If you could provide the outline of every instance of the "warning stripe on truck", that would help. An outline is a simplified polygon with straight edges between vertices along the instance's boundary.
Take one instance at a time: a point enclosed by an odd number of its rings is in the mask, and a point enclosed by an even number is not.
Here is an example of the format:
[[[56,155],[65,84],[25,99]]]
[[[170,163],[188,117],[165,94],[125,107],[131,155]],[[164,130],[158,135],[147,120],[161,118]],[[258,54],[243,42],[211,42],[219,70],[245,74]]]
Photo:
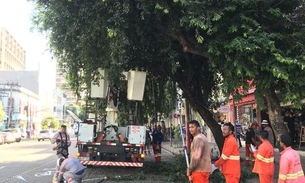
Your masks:
[[[80,145],[100,145],[103,143],[88,142],[82,142],[78,141],[77,144]],[[143,147],[146,145],[144,144],[134,144],[126,143],[122,143],[122,146],[130,146]],[[116,146],[120,144],[108,142],[105,144],[111,146]]]
[[[129,162],[120,162],[104,161],[80,161],[80,163],[84,165],[99,166],[116,166],[133,167],[143,167],[143,163],[141,163],[135,162],[137,163]]]

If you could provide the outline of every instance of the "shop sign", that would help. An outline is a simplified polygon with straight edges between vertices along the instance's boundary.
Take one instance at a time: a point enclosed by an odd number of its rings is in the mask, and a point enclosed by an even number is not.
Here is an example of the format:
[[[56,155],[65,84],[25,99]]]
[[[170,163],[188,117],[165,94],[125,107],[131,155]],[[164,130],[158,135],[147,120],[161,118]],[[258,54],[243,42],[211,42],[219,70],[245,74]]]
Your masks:
[[[222,105],[224,106],[221,106],[218,108],[218,112],[222,113],[226,113],[230,112],[230,107],[227,105]]]

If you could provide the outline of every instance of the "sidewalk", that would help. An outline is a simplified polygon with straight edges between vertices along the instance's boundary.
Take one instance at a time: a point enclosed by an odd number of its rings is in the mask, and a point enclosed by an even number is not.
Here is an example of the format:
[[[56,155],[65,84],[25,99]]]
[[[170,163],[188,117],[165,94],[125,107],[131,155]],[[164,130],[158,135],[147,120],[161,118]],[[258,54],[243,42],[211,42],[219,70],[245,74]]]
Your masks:
[[[173,141],[172,144],[170,141],[166,141],[162,143],[162,148],[172,153],[173,154],[184,154],[184,148],[182,147],[182,143],[178,144],[177,143]],[[277,183],[278,179],[279,166],[279,162],[280,158],[279,151],[278,149],[275,149],[275,170],[273,183]],[[305,169],[305,146],[301,146],[301,148],[299,149],[295,149],[299,154],[301,158],[301,160],[302,166],[304,171]],[[240,151],[241,167],[245,167],[245,146],[244,141],[242,141],[243,145],[239,150]],[[218,148],[215,142],[210,142],[210,146],[212,150],[212,155],[213,157],[218,156],[219,158],[220,154]],[[256,178],[246,180],[246,183],[259,183],[259,181],[257,177],[254,177]]]

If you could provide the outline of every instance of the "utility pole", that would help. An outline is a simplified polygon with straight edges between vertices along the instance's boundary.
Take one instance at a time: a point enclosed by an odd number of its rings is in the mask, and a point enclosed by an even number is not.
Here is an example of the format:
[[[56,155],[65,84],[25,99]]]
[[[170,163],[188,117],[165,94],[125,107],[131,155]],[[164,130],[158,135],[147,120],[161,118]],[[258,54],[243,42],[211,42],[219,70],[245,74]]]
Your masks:
[[[12,121],[13,103],[14,100],[12,94],[13,96],[13,86],[18,86],[18,82],[7,82],[6,85],[9,86],[10,92],[8,100],[8,114],[7,123],[7,127],[10,128],[11,122]]]

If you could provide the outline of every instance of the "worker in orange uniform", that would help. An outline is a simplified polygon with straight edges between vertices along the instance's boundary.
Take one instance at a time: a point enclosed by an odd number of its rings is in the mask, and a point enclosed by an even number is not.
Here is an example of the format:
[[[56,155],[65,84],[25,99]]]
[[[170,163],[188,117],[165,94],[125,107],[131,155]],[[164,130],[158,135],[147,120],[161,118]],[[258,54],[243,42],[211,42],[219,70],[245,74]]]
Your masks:
[[[152,147],[153,145],[153,150],[155,158],[155,162],[161,162],[161,143],[163,142],[164,138],[164,136],[161,130],[162,130],[161,124],[156,127],[158,128],[154,130],[152,136],[153,136]]]
[[[190,134],[193,136],[193,140],[191,144],[191,155],[190,164],[187,170],[187,175],[192,182],[193,183],[209,183],[209,178],[211,170],[211,151],[208,140],[207,140],[206,136],[201,133],[201,130],[199,122],[195,120],[191,120],[188,124]]]
[[[292,140],[289,134],[285,134],[280,136],[280,145],[284,150],[280,153],[281,157],[280,156],[279,172],[279,176],[278,183],[304,183],[305,181],[304,173],[302,167],[300,157],[298,153],[294,150],[291,148],[292,142]]]
[[[224,145],[222,151],[221,157],[214,163],[214,166],[218,168],[220,167],[221,171],[225,177],[226,183],[239,183],[241,173],[240,166],[240,160],[239,147],[236,140],[234,136],[234,126],[230,123],[225,123],[222,130],[222,133],[225,138]]]
[[[255,147],[255,146],[251,144],[251,149],[254,154],[255,160],[254,167],[252,171],[260,176],[259,177],[259,182],[262,183],[269,183],[273,182],[274,168],[274,149],[271,143],[269,142],[268,137],[268,132],[264,130],[262,130],[258,135],[259,140],[262,142],[259,147],[257,151]]]

